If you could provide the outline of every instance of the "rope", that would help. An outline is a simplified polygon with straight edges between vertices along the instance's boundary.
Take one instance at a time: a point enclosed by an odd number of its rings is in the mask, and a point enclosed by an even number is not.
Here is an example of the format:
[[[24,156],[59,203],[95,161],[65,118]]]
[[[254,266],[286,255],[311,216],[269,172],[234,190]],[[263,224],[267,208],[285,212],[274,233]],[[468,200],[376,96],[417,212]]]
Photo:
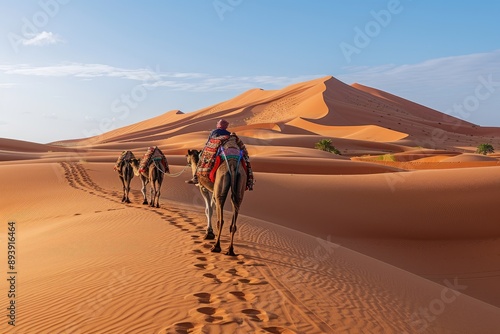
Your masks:
[[[220,147],[221,153],[226,163],[228,170],[228,174],[229,172],[231,179],[232,177],[231,172],[227,157],[225,153],[224,148],[223,146]],[[243,153],[242,149],[241,151],[240,149],[240,153],[237,160],[237,166],[235,171],[236,173],[236,177],[238,177],[239,173],[239,164],[240,164]]]
[[[177,173],[173,174],[166,173],[166,172],[161,170],[158,166],[155,159],[153,162],[156,168],[165,175],[169,177],[178,177],[190,166],[188,165],[185,166],[184,169]]]

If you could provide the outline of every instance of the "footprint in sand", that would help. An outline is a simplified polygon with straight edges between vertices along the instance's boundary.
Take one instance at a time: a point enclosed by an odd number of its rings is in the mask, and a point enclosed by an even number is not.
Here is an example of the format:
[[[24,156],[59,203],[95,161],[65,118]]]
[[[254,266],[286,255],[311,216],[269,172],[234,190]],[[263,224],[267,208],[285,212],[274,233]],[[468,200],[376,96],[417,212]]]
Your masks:
[[[190,322],[180,322],[182,323],[177,323],[171,326],[160,332],[162,334],[183,334],[194,333],[195,331],[199,331],[203,325]]]
[[[210,280],[208,281],[214,282],[218,284],[221,284],[222,282],[217,276],[211,273],[206,273],[202,275],[204,278],[205,279]]]
[[[196,292],[198,293],[191,294],[185,297],[187,299],[192,299],[194,298],[198,304],[210,304],[211,307],[218,307],[219,304],[224,301],[221,297],[212,294],[207,292]]]
[[[237,268],[232,268],[228,270],[225,272],[235,277],[239,277],[248,278],[250,275],[250,273],[246,270],[242,268],[236,269]]]
[[[254,294],[246,292],[240,291],[230,291],[228,296],[234,298],[235,298],[240,301],[249,302],[253,301],[256,297]]]
[[[209,293],[203,292],[199,292],[201,293],[196,293],[192,295],[197,298],[198,298],[198,303],[205,304],[210,304],[211,300],[211,294]]]
[[[296,332],[287,328],[276,326],[272,326],[274,327],[267,327],[261,328],[264,330],[269,333],[276,334],[296,334]]]
[[[216,266],[215,265],[211,263],[207,263],[203,262],[204,263],[200,263],[194,264],[194,266],[200,269],[207,270],[212,270],[216,268]]]
[[[246,309],[242,310],[242,313],[246,315],[250,320],[257,322],[267,322],[271,320],[277,319],[279,318],[276,314],[268,312],[264,310],[249,308],[250,309]]]
[[[208,243],[205,243],[201,246],[206,249],[211,249],[212,248],[212,244]]]
[[[242,278],[237,280],[239,281],[239,282],[244,284],[253,285],[264,285],[269,283],[267,281],[256,278]]]
[[[207,322],[213,324],[219,324],[227,321],[228,319],[228,315],[227,313],[224,309],[208,306],[204,307],[201,307],[197,308],[192,312],[194,316],[201,316],[205,322]],[[197,315],[194,313],[198,313]]]

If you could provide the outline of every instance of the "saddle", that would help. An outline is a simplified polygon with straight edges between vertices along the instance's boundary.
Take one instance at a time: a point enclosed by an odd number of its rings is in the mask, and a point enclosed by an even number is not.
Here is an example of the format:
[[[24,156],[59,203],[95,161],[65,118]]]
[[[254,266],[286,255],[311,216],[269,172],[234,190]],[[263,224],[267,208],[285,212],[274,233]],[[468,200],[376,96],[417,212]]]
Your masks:
[[[122,165],[124,161],[130,161],[130,160],[135,158],[134,154],[130,151],[124,150],[126,151],[122,151],[115,164],[114,169],[115,171],[119,171],[121,169],[121,165]]]
[[[247,180],[247,189],[252,189],[254,180],[247,151],[243,143],[236,134],[232,133],[231,135],[227,135],[211,138],[200,155],[200,159],[197,168],[197,173],[199,177],[208,178],[213,183],[215,182],[216,174],[218,169],[223,161],[233,159],[240,161],[245,169],[248,177]],[[236,144],[232,147],[223,148],[226,143],[232,139]]]
[[[144,172],[148,169],[150,164],[155,161],[160,162],[163,166],[165,170],[165,173],[170,173],[168,164],[167,160],[165,156],[160,149],[156,146],[151,146],[153,147],[149,147],[147,151],[144,155],[140,162],[139,167],[139,172],[143,173]]]

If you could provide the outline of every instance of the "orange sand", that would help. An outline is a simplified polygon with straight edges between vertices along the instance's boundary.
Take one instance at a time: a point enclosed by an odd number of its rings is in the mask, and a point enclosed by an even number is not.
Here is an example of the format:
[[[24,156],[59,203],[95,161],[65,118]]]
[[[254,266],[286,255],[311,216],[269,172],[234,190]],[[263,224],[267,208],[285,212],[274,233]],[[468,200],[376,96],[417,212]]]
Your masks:
[[[88,139],[64,141],[45,145],[0,138],[0,181],[3,196],[0,206],[0,240],[6,240],[7,221],[16,221],[17,319],[15,328],[0,321],[0,333],[464,333],[497,333],[500,326],[500,294],[499,281],[500,227],[496,210],[500,193],[500,161],[498,155],[481,156],[473,153],[479,143],[487,142],[500,148],[500,129],[478,127],[392,95],[357,84],[348,86],[328,76],[275,91],[252,90],[235,98],[190,114],[175,111]],[[210,252],[211,241],[202,240],[206,223],[204,207],[198,188],[183,182],[190,177],[184,154],[189,149],[201,149],[209,131],[219,117],[225,117],[247,145],[256,174],[255,190],[246,193],[235,239],[236,258]],[[139,178],[132,179],[131,204],[121,204],[121,184],[112,166],[122,149],[130,149],[140,157],[150,145],[158,145],[168,157],[172,173],[186,171],[178,177],[164,179],[159,209],[142,206]],[[337,156],[314,149],[315,142],[328,137],[343,155]],[[2,308],[8,307],[8,281],[0,283]],[[7,249],[4,242],[0,262],[7,264]],[[224,227],[222,248],[228,244],[228,227]],[[225,218],[229,222],[231,208],[228,202]]]

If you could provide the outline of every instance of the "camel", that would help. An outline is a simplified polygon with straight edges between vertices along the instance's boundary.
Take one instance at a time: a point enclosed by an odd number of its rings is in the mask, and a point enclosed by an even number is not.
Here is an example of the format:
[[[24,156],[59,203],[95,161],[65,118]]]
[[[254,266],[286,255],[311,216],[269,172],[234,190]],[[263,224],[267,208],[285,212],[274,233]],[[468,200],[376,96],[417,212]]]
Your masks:
[[[130,186],[131,181],[134,177],[134,173],[132,165],[132,162],[135,158],[134,154],[130,151],[125,151],[127,152],[122,153],[123,158],[119,164],[114,168],[117,170],[118,174],[123,186],[123,192],[122,203],[131,203],[129,198]]]
[[[211,240],[215,239],[215,235],[213,231],[212,222],[212,218],[215,207],[215,202],[213,199],[213,187],[209,189],[200,184],[198,187],[203,198],[205,203],[205,212],[207,219],[207,226],[206,233],[204,239],[207,240]],[[188,150],[187,158],[187,162],[189,166],[191,166],[193,177],[196,173],[197,166],[199,159],[200,151],[196,150]]]
[[[234,239],[234,235],[237,229],[236,224],[241,204],[242,203],[247,184],[247,174],[239,159],[231,157],[227,157],[221,164],[217,171],[213,184],[208,177],[198,175],[200,190],[205,201],[206,205],[206,212],[208,220],[207,237],[212,230],[210,216],[213,211],[212,206],[214,201],[217,214],[217,234],[216,241],[211,250],[213,252],[221,252],[220,239],[223,226],[224,225],[223,212],[224,204],[231,189],[231,200],[233,209],[233,213],[230,228],[231,237],[229,246],[225,254],[235,256],[233,243]],[[195,150],[189,150],[187,155],[188,163],[190,163],[193,171],[193,176],[196,172],[196,167],[199,161],[199,152]],[[235,137],[232,137],[221,145],[223,150],[232,149],[240,150],[236,142]],[[208,200],[208,193],[212,193],[212,202]]]
[[[158,160],[153,157],[151,162],[144,172],[139,170],[140,163],[141,162],[137,159],[132,160],[132,165],[135,175],[140,177],[142,185],[141,191],[143,195],[144,199],[142,204],[147,205],[149,204],[152,207],[160,208],[159,207],[160,190],[165,173],[169,173],[165,170],[164,165]],[[150,202],[148,203],[146,192],[146,187],[149,182],[150,184]]]

